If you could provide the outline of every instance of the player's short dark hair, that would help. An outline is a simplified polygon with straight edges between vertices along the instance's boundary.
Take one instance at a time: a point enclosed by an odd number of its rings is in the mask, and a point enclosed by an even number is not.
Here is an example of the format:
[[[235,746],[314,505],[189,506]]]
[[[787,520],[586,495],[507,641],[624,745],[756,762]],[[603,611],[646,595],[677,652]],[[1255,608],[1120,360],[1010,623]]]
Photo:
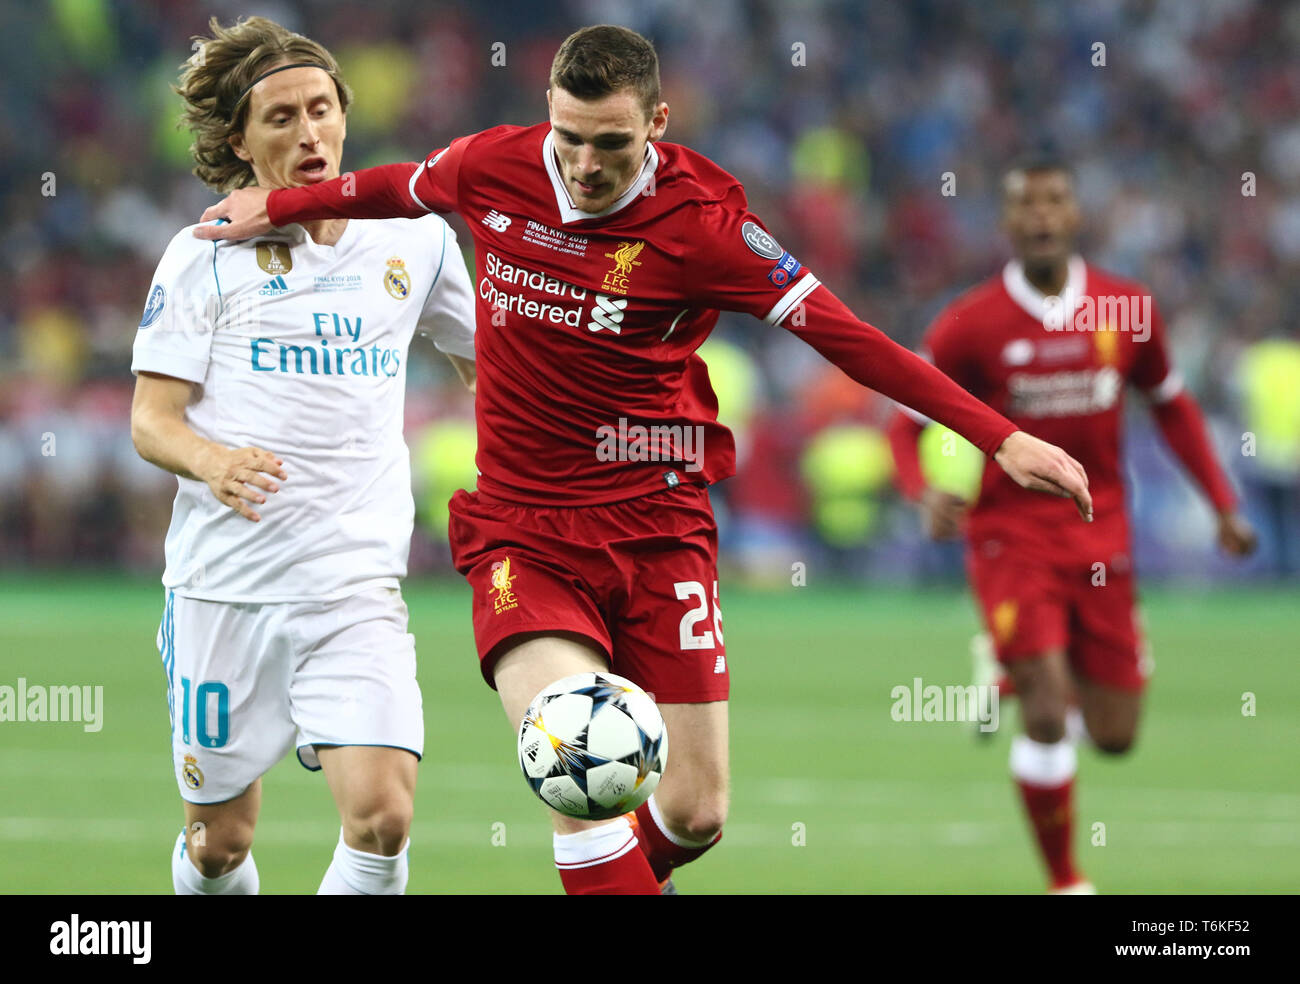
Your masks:
[[[173,87],[186,103],[182,122],[196,137],[190,151],[195,163],[194,174],[215,190],[224,192],[252,184],[255,179],[251,164],[237,157],[228,140],[232,135],[243,131],[250,102],[250,86],[265,72],[278,64],[309,63],[327,72],[335,83],[341,112],[346,113],[353,97],[332,54],[322,45],[263,17],[249,17],[224,28],[214,16],[210,21],[211,37],[194,36],[194,54],[185,64],[178,84]]]
[[[555,55],[550,74],[550,86],[561,88],[579,99],[595,100],[626,88],[633,89],[649,118],[660,100],[660,83],[658,59],[652,43],[637,32],[616,25],[596,25],[583,28],[567,37]]]
[[[1004,194],[1009,190],[1011,180],[1015,174],[1056,173],[1064,174],[1073,184],[1074,178],[1073,168],[1065,158],[1051,151],[1037,151],[1018,157],[1004,173],[1002,183]]]

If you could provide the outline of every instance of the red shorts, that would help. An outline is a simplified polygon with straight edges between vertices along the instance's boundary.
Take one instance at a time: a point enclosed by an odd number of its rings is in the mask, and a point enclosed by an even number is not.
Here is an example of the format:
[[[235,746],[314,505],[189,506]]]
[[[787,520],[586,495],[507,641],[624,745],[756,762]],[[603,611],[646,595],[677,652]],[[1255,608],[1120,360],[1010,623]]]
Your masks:
[[[1038,551],[991,539],[972,545],[967,552],[967,571],[999,659],[1004,664],[1043,656],[1050,651],[1063,649],[1075,674],[1094,683],[1125,690],[1141,691],[1149,674],[1150,662],[1142,642],[1135,603],[1133,575],[1125,562],[1108,564],[1103,572],[1094,570],[1093,565],[1045,559]]]
[[[461,490],[450,501],[449,535],[454,565],[473,587],[473,623],[483,679],[494,686],[493,665],[505,642],[522,632],[569,631],[584,635],[608,656],[611,671],[636,682],[662,703],[688,703],[727,700],[729,681],[717,597],[717,532],[706,487],[689,484],[606,505],[561,507],[516,504]]]

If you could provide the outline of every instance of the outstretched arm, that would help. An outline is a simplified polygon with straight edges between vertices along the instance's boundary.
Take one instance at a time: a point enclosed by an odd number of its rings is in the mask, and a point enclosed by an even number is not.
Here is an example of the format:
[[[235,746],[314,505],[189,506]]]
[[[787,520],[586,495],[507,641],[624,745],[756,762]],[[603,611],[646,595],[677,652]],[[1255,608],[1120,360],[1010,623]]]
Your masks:
[[[924,528],[929,537],[936,540],[954,539],[960,532],[962,520],[969,503],[959,495],[927,485],[922,467],[918,443],[926,425],[906,412],[897,410],[886,428],[894,459],[896,480],[905,497],[917,503],[920,509]]]
[[[1145,392],[1165,441],[1202,489],[1218,514],[1218,541],[1226,552],[1240,557],[1251,553],[1256,547],[1256,536],[1250,525],[1237,511],[1236,495],[1214,454],[1199,407],[1184,385],[1170,358],[1166,338],[1166,328],[1158,307],[1152,302],[1150,334],[1141,347],[1133,367],[1131,381]]]
[[[808,292],[783,320],[788,330],[801,337],[855,380],[948,427],[991,456],[1022,487],[1074,499],[1081,517],[1090,522],[1093,510],[1086,475],[1081,465],[1059,448],[1018,430],[1014,424],[981,402],[931,364],[893,341],[875,328],[857,319],[826,287],[820,285]]]
[[[886,430],[895,464],[896,483],[904,496],[911,501],[919,501],[926,488],[926,483],[921,464],[918,443],[925,425],[902,410],[895,410]]]
[[[298,222],[332,218],[413,218],[426,214],[428,210],[415,202],[408,191],[412,178],[423,165],[414,162],[380,166],[347,173],[337,178],[312,185],[280,189],[252,187],[237,190],[203,212],[201,221],[227,220],[225,224],[199,226],[194,231],[195,238],[213,240],[241,240],[267,234],[273,228]]]
[[[1225,473],[1217,461],[1209,441],[1203,417],[1196,402],[1186,390],[1179,390],[1174,396],[1152,405],[1152,411],[1166,443],[1197,482],[1216,511],[1219,526],[1218,535],[1219,543],[1226,552],[1240,557],[1255,550],[1257,538],[1249,523],[1237,511],[1237,500]]]
[[[752,314],[769,324],[783,326],[809,344],[856,381],[954,430],[996,461],[1020,486],[1073,498],[1082,518],[1091,520],[1092,505],[1083,468],[1060,449],[1027,435],[932,365],[859,319],[789,252],[783,248],[748,209],[739,183],[730,187],[718,201],[701,203],[693,210],[680,210],[680,231],[687,295],[703,306]]]

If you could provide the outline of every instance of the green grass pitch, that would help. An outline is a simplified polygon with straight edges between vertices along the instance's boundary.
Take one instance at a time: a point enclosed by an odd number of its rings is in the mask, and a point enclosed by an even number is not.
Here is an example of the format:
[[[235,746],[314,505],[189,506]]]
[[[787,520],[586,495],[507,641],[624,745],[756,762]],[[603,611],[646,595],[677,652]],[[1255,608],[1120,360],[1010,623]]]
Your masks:
[[[965,593],[819,586],[813,577],[808,586],[767,594],[723,587],[722,608],[732,678],[732,807],[723,842],[705,859],[676,876],[683,893],[938,892],[1039,892],[1044,884],[1007,772],[1007,749],[1016,714],[1006,701],[1000,734],[981,743],[967,724],[894,722],[890,689],[918,678],[941,685],[968,683],[968,643],[977,623]],[[1290,892],[1300,885],[1300,675],[1296,668],[1300,632],[1293,590],[1153,590],[1145,592],[1144,612],[1157,663],[1138,746],[1122,760],[1081,753],[1077,842],[1082,868],[1104,893]],[[153,642],[164,598],[157,583],[119,578],[0,578],[0,683],[103,685],[104,728],[87,734],[80,723],[0,722],[0,893],[163,893],[171,890],[168,854],[183,817],[170,767],[164,678]],[[457,581],[427,581],[404,586],[418,647],[428,737],[418,784],[409,891],[420,893],[558,893],[544,813],[519,776],[511,734],[496,698],[479,680],[469,623],[467,587]],[[314,893],[337,839],[338,820],[323,777],[303,770],[292,756],[268,774],[255,852],[264,893]],[[1092,844],[1095,824],[1104,824],[1105,845]],[[1242,714],[1246,693],[1254,694],[1254,716]]]

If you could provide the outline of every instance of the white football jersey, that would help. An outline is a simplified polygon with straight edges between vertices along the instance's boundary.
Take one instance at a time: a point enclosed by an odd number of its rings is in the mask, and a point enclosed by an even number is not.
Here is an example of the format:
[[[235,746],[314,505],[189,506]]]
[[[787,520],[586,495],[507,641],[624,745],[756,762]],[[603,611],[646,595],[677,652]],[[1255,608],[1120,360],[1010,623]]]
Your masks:
[[[417,219],[351,220],[336,246],[317,245],[298,224],[253,241],[216,243],[194,239],[188,226],[171,241],[157,269],[133,347],[132,372],[149,371],[197,383],[185,422],[200,436],[229,447],[259,446],[283,459],[287,477],[263,504],[252,504],[262,521],[252,523],[218,500],[204,482],[181,477],[167,539],[164,585],[184,596],[213,601],[263,603],[337,599],[374,586],[397,586],[406,569],[414,513],[408,452],[403,436],[406,359],[414,331],[428,335],[440,351],[474,359],[474,302],[470,279],[454,233],[440,216]]]

